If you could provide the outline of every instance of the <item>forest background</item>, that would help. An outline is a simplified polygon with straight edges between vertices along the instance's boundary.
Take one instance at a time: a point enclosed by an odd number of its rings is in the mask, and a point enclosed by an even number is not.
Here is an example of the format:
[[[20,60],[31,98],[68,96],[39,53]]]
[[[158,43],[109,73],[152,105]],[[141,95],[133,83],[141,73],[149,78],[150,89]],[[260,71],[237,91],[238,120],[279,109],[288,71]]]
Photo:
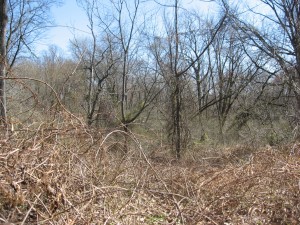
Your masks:
[[[174,163],[184,163],[201,166],[221,167],[231,163],[237,166],[241,161],[249,163],[258,149],[287,148],[290,155],[295,154],[299,137],[300,107],[300,5],[298,0],[268,0],[250,1],[212,1],[213,9],[208,9],[204,12],[182,1],[136,0],[77,0],[78,5],[87,18],[85,35],[77,35],[78,28],[69,26],[74,35],[69,41],[68,52],[54,45],[42,52],[37,47],[47,30],[55,26],[50,8],[59,6],[62,2],[51,0],[28,1],[24,0],[2,0],[0,20],[1,25],[0,100],[0,111],[2,130],[3,162],[7,167],[13,154],[17,175],[31,174],[29,178],[43,183],[49,195],[65,195],[63,185],[69,186],[74,202],[78,193],[72,189],[73,181],[65,180],[51,192],[58,180],[52,172],[57,170],[68,176],[65,171],[81,174],[84,188],[92,188],[95,192],[100,191],[87,180],[91,174],[92,183],[98,187],[105,182],[116,184],[122,173],[126,174],[122,188],[128,188],[131,201],[147,171],[157,171],[151,162],[170,166]],[[39,197],[43,194],[21,193],[34,198],[24,203],[13,183],[11,174],[3,183],[14,187],[16,193],[11,198],[3,197],[10,207],[25,204],[23,223],[29,218],[29,213],[35,212],[34,220],[38,220],[37,215],[46,222],[56,214],[61,220],[71,220],[71,214],[85,209],[77,208],[66,218],[60,217],[73,204],[55,200],[48,202]],[[183,198],[179,201],[178,196],[172,195],[170,202],[176,206],[176,219],[181,223],[188,223],[193,213],[184,216],[179,206],[184,199],[192,199],[191,192],[178,194]],[[168,182],[154,172],[149,178],[156,177],[169,196],[171,192]],[[111,211],[105,221],[129,221]],[[17,214],[8,214],[3,205],[3,215],[17,221]],[[40,202],[40,207],[49,214],[49,217],[35,209],[36,202]],[[89,208],[92,222],[96,212]],[[182,188],[171,183],[171,187],[178,191]],[[94,194],[88,203],[94,206]],[[35,152],[21,157],[28,150]],[[161,220],[156,213],[152,219]],[[207,220],[207,215],[198,217]],[[281,158],[270,155],[270,159]],[[2,196],[7,195],[3,187]],[[133,183],[127,183],[134,176]],[[266,212],[261,208],[261,216]],[[224,212],[214,211],[225,216]],[[25,185],[20,181],[15,184]],[[242,205],[250,210],[250,206]],[[30,162],[25,160],[35,158]]]
[[[104,129],[113,129],[120,126],[126,131],[129,126],[132,131],[137,130],[139,134],[156,135],[157,144],[173,149],[179,158],[180,152],[206,142],[230,144],[234,142],[253,144],[276,144],[289,141],[296,137],[298,132],[298,107],[299,103],[298,39],[297,3],[282,3],[275,1],[258,1],[250,6],[247,2],[239,3],[220,1],[214,3],[214,12],[207,14],[201,13],[195,9],[186,9],[184,4],[180,2],[170,3],[146,1],[108,1],[101,3],[94,1],[81,1],[77,3],[86,15],[89,35],[74,37],[69,44],[69,55],[55,45],[51,45],[48,50],[37,55],[34,51],[38,40],[51,24],[50,7],[60,3],[55,1],[30,2],[21,4],[17,2],[9,2],[8,12],[9,18],[14,18],[8,22],[6,49],[7,53],[7,108],[9,120],[21,124],[45,120],[45,114],[55,113],[57,105],[61,104],[71,113],[79,117],[89,126]]]

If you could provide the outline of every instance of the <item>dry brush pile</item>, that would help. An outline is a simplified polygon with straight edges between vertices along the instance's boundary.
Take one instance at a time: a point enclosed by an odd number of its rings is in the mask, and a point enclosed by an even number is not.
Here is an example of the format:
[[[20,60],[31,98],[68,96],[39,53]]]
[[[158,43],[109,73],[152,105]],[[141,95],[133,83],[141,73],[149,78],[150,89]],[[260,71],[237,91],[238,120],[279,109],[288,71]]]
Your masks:
[[[163,160],[154,160],[148,157],[136,137],[132,134],[128,135],[130,150],[124,155],[122,139],[124,135],[121,131],[90,131],[78,120],[66,115],[59,115],[64,119],[32,126],[24,127],[11,133],[0,140],[0,223],[27,224],[191,224],[300,224],[300,148],[296,145],[286,146],[279,149],[269,147],[255,151],[243,160],[237,160],[236,148],[220,156],[219,165],[206,163],[200,158],[173,160],[167,157]]]

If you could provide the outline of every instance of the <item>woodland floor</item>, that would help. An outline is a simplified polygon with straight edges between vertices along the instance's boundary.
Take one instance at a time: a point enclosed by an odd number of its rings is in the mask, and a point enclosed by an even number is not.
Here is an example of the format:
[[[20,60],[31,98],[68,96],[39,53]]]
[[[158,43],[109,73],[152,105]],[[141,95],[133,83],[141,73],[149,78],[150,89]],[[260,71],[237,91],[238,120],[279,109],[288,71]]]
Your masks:
[[[295,143],[279,147],[266,147],[255,149],[243,146],[236,146],[211,150],[199,153],[187,154],[179,160],[159,149],[148,155],[136,136],[128,136],[130,148],[126,154],[121,151],[122,145],[115,141],[115,136],[123,133],[117,130],[104,134],[87,130],[79,123],[74,122],[66,124],[41,124],[34,128],[28,127],[13,132],[0,140],[0,224],[87,224],[231,224],[300,224],[300,144]]]

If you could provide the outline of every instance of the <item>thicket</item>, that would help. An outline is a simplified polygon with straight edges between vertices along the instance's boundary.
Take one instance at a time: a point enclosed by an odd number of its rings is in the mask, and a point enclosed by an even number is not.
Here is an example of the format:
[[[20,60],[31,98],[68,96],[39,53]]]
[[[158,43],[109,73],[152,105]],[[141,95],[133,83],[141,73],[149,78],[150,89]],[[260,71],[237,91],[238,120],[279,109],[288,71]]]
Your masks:
[[[5,88],[1,90],[1,110],[8,114],[1,115],[0,158],[0,222],[16,224],[293,224],[300,223],[299,182],[299,123],[300,119],[299,68],[300,19],[298,1],[260,1],[271,9],[267,14],[261,14],[250,7],[241,14],[238,8],[233,9],[224,1],[220,1],[219,14],[212,18],[205,17],[194,11],[186,9],[177,0],[171,5],[157,4],[158,9],[148,2],[132,1],[109,1],[102,5],[97,1],[78,1],[89,20],[90,37],[84,38],[75,37],[70,42],[71,57],[66,57],[58,47],[52,46],[39,57],[28,57],[32,38],[37,30],[27,33],[26,27],[34,28],[42,15],[27,21],[28,9],[38,12],[43,7],[52,5],[57,1],[50,1],[45,5],[35,5],[26,0],[23,8],[11,7],[19,1],[11,0],[8,9],[8,15],[20,15],[13,10],[24,10],[19,20],[9,21],[8,26],[25,29],[8,29],[7,42],[7,62],[1,81]],[[257,21],[251,23],[245,18],[256,13]],[[153,14],[143,14],[142,7],[148,7]],[[10,37],[15,37],[19,44],[11,46]],[[152,18],[163,18],[158,24]]]
[[[115,129],[109,132],[99,129],[94,130],[88,127],[72,114],[60,112],[56,114],[55,119],[37,123],[30,123],[10,132],[8,138],[0,140],[1,147],[0,158],[0,219],[2,223],[15,224],[222,224],[226,223],[237,224],[297,224],[299,220],[299,169],[299,144],[271,147],[255,148],[251,146],[238,145],[225,148],[211,145],[203,147],[199,145],[189,149],[179,161],[166,147],[156,145],[157,137],[150,138],[143,133],[126,133],[121,129]],[[128,151],[124,153],[123,139],[126,134]]]

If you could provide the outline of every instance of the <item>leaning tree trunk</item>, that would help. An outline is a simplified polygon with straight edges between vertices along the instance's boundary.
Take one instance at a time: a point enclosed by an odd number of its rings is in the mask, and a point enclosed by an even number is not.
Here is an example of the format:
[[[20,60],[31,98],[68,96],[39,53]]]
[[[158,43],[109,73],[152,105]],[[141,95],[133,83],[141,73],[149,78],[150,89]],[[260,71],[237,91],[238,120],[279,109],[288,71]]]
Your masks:
[[[0,120],[1,124],[6,124],[6,105],[5,90],[5,86],[6,66],[6,35],[7,14],[6,10],[7,0],[0,0]]]

